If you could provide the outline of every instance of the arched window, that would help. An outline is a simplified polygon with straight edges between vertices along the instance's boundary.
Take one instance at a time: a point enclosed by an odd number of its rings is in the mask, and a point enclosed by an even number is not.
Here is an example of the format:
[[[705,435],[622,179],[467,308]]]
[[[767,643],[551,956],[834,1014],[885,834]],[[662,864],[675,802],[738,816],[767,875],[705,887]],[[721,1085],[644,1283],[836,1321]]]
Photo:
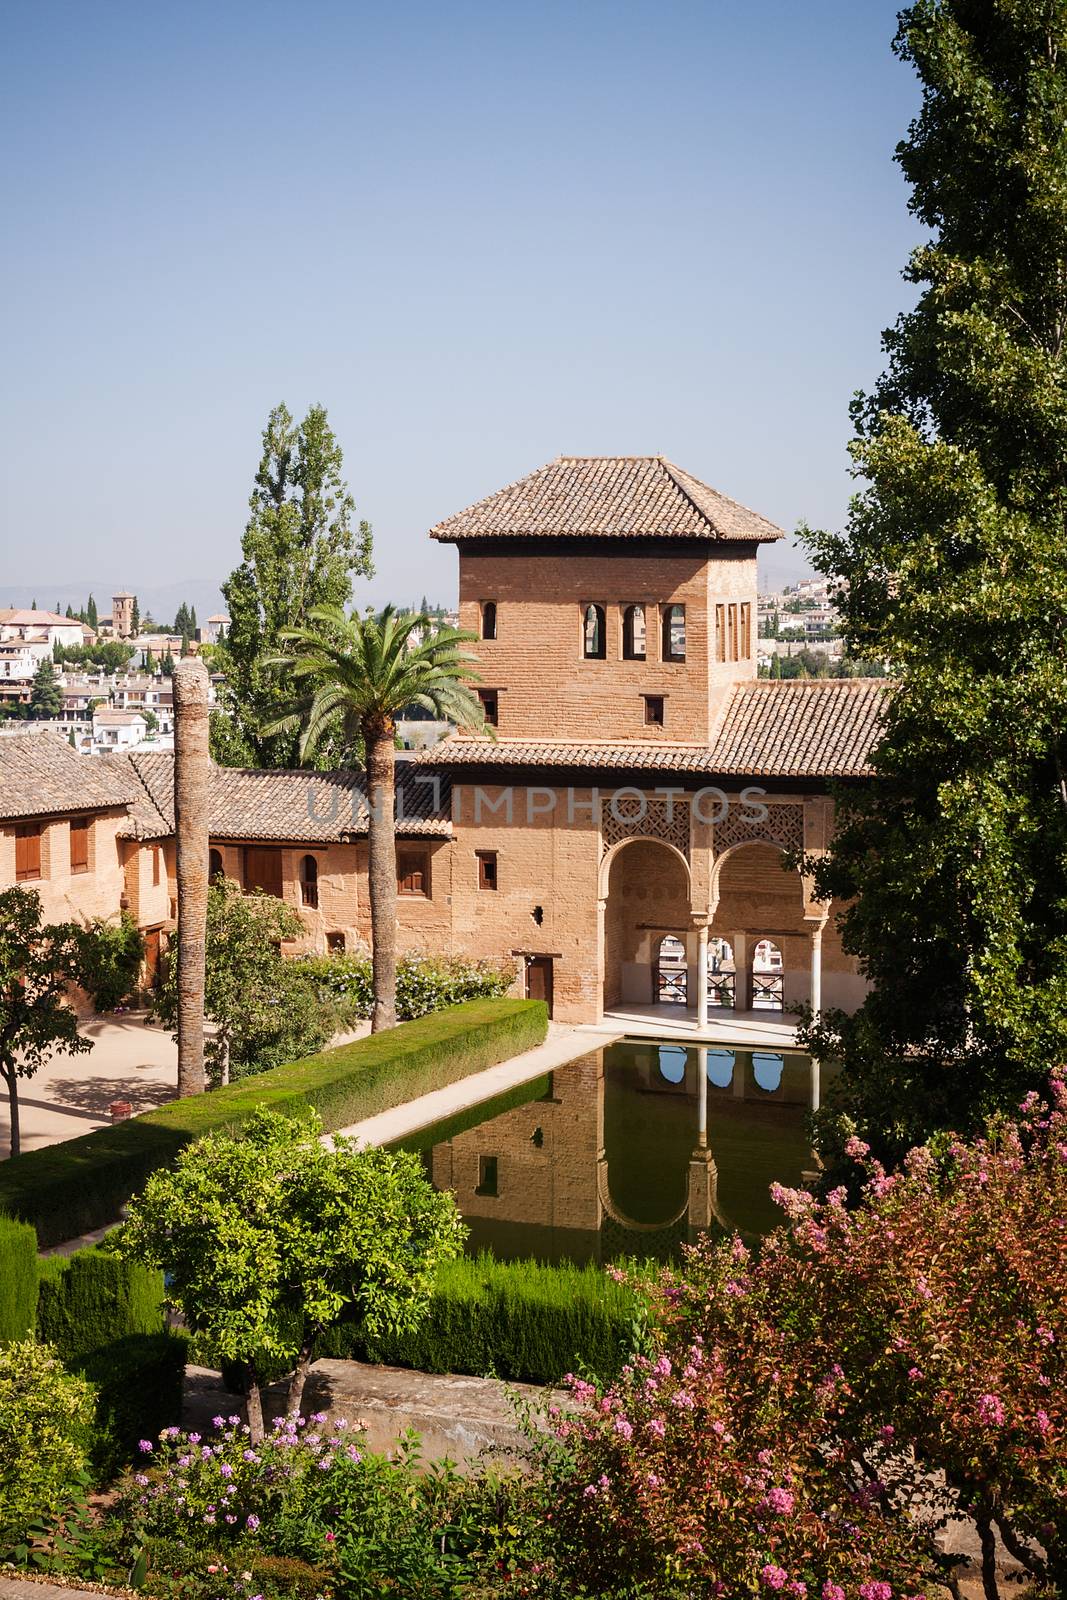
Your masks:
[[[683,662],[686,658],[685,607],[679,603],[663,607],[662,620],[662,657],[664,661]]]
[[[658,953],[656,995],[659,1002],[685,1005],[687,1001],[687,966],[685,946],[681,940],[672,935],[666,935],[660,942]]]
[[[495,601],[484,601],[482,605],[481,620],[482,624],[481,631],[482,640],[495,640],[497,636],[497,606]]]
[[[709,1007],[732,1008],[736,1005],[736,973],[732,946],[728,940],[720,937],[711,937],[708,946],[708,977],[707,982]]]
[[[212,848],[209,852],[209,882],[213,882],[217,879],[224,876],[223,858],[219,850]]]
[[[645,607],[640,604],[632,604],[625,608],[623,614],[623,660],[644,660],[646,656],[646,630]]]
[[[301,859],[300,870],[300,878],[301,900],[303,906],[314,909],[318,907],[318,868],[316,858],[310,854],[305,856]]]
[[[606,654],[606,622],[605,607],[595,604],[589,604],[583,611],[583,651],[585,659],[604,659]]]
[[[776,943],[767,937],[757,941],[754,947],[752,961],[752,991],[751,1004],[753,1009],[783,1010],[784,976],[782,951]]]
[[[715,1087],[725,1089],[731,1087],[735,1063],[735,1055],[733,1051],[719,1048],[717,1049],[708,1049],[706,1053],[706,1070],[709,1083]]]
[[[658,1069],[661,1077],[669,1084],[678,1085],[684,1083],[687,1060],[687,1054],[684,1047],[671,1045],[661,1045],[658,1049]]]

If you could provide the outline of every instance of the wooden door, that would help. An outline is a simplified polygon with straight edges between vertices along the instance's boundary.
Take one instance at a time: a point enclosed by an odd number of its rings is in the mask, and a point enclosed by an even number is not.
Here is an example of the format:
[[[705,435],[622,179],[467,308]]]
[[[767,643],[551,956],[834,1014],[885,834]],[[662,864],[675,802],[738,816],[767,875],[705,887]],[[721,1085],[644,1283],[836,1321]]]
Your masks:
[[[553,961],[551,957],[527,957],[526,966],[526,990],[527,998],[535,1000],[543,1000],[547,1003],[549,1018],[553,1011]]]
[[[260,892],[282,899],[282,857],[280,849],[269,847],[250,847],[245,850],[245,892]]]
[[[154,991],[158,988],[160,977],[161,953],[161,930],[157,928],[147,930],[144,936],[145,944],[145,955],[144,962],[146,987]]]

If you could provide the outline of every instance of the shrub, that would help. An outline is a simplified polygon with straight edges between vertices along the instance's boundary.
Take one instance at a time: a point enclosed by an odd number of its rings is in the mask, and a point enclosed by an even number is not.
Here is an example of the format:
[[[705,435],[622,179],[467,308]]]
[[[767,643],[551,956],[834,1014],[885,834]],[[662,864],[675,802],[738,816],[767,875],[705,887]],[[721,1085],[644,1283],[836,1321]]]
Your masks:
[[[52,1345],[64,1362],[70,1365],[131,1334],[156,1334],[164,1329],[164,1290],[162,1273],[135,1262],[126,1262],[110,1251],[90,1248],[66,1257],[56,1256],[41,1258],[37,1310],[38,1337]]]
[[[532,1261],[501,1262],[488,1253],[445,1263],[439,1271],[428,1314],[415,1331],[369,1337],[361,1327],[348,1321],[326,1331],[317,1348],[318,1354],[408,1367],[433,1372],[456,1372],[540,1384],[557,1384],[565,1374],[578,1368],[596,1373],[602,1380],[610,1381],[643,1335],[643,1301],[634,1289],[611,1278],[597,1266],[547,1265]]]
[[[145,953],[144,939],[134,918],[127,912],[123,912],[118,923],[99,917],[91,920],[85,928],[78,931],[78,978],[90,996],[97,1012],[112,1011],[129,997],[137,986]]]
[[[399,1020],[410,1020],[472,999],[504,997],[514,981],[517,970],[511,962],[496,963],[405,953],[397,962],[396,1010]],[[369,953],[302,958],[299,965],[309,972],[320,994],[333,1000],[351,1018],[369,1018],[373,1008],[373,980],[371,955]]]
[[[0,1556],[8,1553],[24,1540],[31,1523],[54,1517],[79,1484],[88,1467],[96,1398],[90,1384],[83,1377],[66,1371],[48,1347],[27,1340],[0,1347]]]
[[[547,1029],[545,1003],[503,998],[472,1001],[198,1096],[176,1101],[128,1121],[57,1145],[31,1151],[0,1165],[0,1207],[36,1226],[39,1245],[44,1248],[114,1221],[131,1195],[141,1189],[152,1171],[173,1164],[181,1148],[213,1129],[235,1130],[261,1105],[298,1117],[308,1106],[318,1111],[327,1130],[334,1131],[495,1064],[540,1043]]]
[[[1061,1594],[1067,1574],[1067,1281],[1062,1269],[1067,1217],[1067,1091],[1062,1070],[1052,1080],[1052,1106],[1028,1095],[1019,1126],[997,1123],[971,1147],[952,1139],[910,1152],[902,1172],[889,1176],[856,1139],[847,1153],[868,1172],[860,1204],[849,1212],[841,1189],[820,1204],[809,1193],[776,1190],[791,1223],[770,1236],[755,1259],[738,1239],[694,1249],[683,1272],[663,1279],[666,1346],[658,1360],[638,1358],[603,1393],[575,1382],[579,1413],[556,1418],[556,1446],[543,1451],[553,1504],[554,1571],[563,1584],[596,1580],[603,1595],[662,1594],[662,1573],[671,1571],[681,1595],[723,1582],[732,1593],[784,1588],[854,1600],[936,1580],[942,1567],[931,1538],[947,1517],[971,1515],[981,1540],[985,1593],[996,1593],[996,1533],[1035,1581],[1034,1594]]]
[[[33,1334],[36,1318],[37,1288],[36,1236],[33,1229],[26,1224],[0,1216],[0,1346],[9,1341],[25,1339]]]
[[[166,1331],[164,1319],[164,1288],[162,1274],[137,1262],[127,1262],[107,1250],[87,1249],[66,1257],[41,1258],[37,1311],[38,1333],[67,1365],[87,1377],[97,1392],[95,1465],[105,1476],[130,1459],[139,1438],[153,1437],[180,1417],[187,1342],[185,1335]]]

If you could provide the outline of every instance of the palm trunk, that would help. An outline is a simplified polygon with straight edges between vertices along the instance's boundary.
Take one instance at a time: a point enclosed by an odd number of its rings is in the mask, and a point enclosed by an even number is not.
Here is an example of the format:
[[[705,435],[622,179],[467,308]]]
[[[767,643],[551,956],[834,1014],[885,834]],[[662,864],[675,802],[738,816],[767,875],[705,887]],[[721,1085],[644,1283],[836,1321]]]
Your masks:
[[[206,1086],[204,1062],[204,1014],[208,872],[208,792],[210,776],[208,704],[209,677],[203,661],[190,656],[175,665],[173,680],[175,721],[175,763],[174,782],[177,855],[178,931],[178,1097],[202,1093]]]
[[[12,1065],[10,1070],[6,1067],[1,1071],[8,1090],[9,1106],[10,1141],[9,1155],[13,1157],[20,1154],[20,1112],[18,1098],[18,1085],[17,1074]]]
[[[369,794],[369,883],[371,918],[374,1004],[372,1014],[372,1033],[395,1026],[396,960],[396,911],[397,893],[394,804],[395,786],[395,746],[393,725],[364,730]]]

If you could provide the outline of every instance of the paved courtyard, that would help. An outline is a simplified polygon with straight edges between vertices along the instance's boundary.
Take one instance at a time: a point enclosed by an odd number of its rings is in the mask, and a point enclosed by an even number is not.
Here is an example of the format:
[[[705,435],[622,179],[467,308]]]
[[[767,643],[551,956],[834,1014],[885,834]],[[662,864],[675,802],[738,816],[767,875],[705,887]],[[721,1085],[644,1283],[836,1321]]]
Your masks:
[[[92,1051],[81,1055],[56,1054],[32,1077],[19,1080],[19,1097],[22,1147],[25,1151],[53,1144],[110,1124],[109,1104],[118,1099],[128,1100],[137,1114],[175,1097],[178,1051],[169,1031],[146,1023],[144,1011],[90,1018],[79,1031],[94,1044]],[[10,1127],[7,1093],[0,1096],[0,1159],[8,1155]]]

